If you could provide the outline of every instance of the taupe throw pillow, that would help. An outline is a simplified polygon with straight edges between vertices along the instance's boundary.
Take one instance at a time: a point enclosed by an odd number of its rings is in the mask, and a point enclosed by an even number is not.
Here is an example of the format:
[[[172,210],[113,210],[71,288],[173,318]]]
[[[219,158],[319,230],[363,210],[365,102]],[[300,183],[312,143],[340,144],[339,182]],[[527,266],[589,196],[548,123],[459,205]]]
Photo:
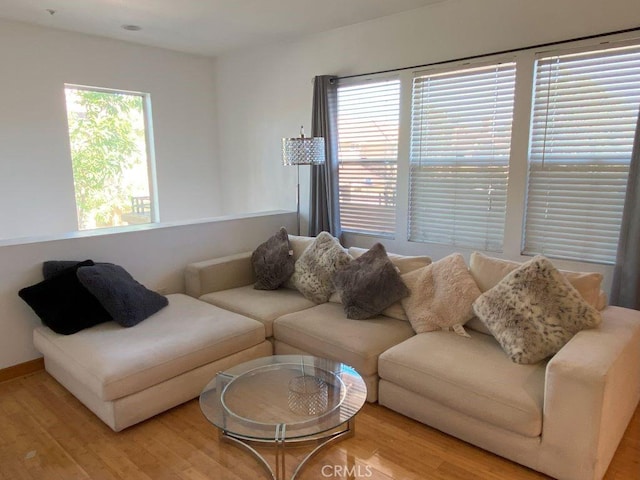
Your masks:
[[[337,240],[327,232],[321,232],[315,239],[304,251],[300,257],[295,263],[294,273],[291,280],[294,286],[308,299],[316,303],[326,303],[335,289],[331,278],[334,272],[348,264],[352,259]]]
[[[256,278],[254,288],[261,290],[273,290],[278,288],[290,278],[294,271],[294,258],[290,246],[288,234],[285,228],[281,227],[279,231],[265,242],[258,246],[256,250],[252,253],[251,261]]]
[[[481,293],[471,275],[461,254],[452,254],[427,266],[409,273],[402,275],[402,279],[410,290],[412,294],[402,300],[402,305],[413,328],[416,333],[453,329],[464,336],[463,324],[473,317],[472,303]]]
[[[585,301],[580,294],[558,270],[544,256],[536,256],[509,274],[495,286],[483,294],[474,302],[473,307],[476,314],[492,333],[507,354],[515,363],[528,364],[536,363],[555,354],[580,330],[598,326],[601,321],[600,313]]]
[[[403,282],[396,268],[389,258],[383,245],[377,242],[371,249],[335,273],[332,277],[336,290],[340,294],[347,318],[352,319],[367,319],[382,313],[385,309],[397,301],[409,295],[409,290]]]

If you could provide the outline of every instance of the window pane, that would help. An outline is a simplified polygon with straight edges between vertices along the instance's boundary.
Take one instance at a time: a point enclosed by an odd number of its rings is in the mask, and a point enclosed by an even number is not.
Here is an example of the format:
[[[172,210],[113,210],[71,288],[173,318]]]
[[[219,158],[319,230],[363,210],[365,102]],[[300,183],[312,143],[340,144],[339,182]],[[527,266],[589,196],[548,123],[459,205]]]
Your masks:
[[[83,88],[65,87],[70,142],[79,230],[143,223],[152,222],[149,173],[145,130],[144,95],[99,91]]]
[[[393,236],[395,229],[396,190],[400,83],[398,79],[347,86],[339,86],[338,91],[338,120],[339,193],[341,225],[343,230],[387,236]]]
[[[515,81],[515,63],[508,63],[415,77],[413,84],[413,100],[410,169],[409,241],[438,243],[497,251],[502,251],[503,242]]]
[[[529,161],[529,173],[524,248],[526,254],[542,254],[552,257],[614,264],[616,254],[632,147],[640,100],[640,47],[635,46],[540,58],[536,64],[536,77]]]

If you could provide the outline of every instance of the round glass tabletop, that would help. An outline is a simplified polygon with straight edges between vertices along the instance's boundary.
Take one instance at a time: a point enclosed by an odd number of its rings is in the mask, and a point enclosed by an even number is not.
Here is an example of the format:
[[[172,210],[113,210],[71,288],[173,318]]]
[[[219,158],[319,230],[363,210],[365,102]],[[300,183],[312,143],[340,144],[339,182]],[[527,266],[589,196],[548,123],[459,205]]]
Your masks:
[[[310,356],[292,355],[275,355],[246,362],[219,373],[204,389],[200,396],[200,407],[207,419],[225,433],[250,440],[300,439],[317,435],[339,427],[353,418],[363,406],[367,395],[366,385],[360,375],[351,367],[342,363]]]

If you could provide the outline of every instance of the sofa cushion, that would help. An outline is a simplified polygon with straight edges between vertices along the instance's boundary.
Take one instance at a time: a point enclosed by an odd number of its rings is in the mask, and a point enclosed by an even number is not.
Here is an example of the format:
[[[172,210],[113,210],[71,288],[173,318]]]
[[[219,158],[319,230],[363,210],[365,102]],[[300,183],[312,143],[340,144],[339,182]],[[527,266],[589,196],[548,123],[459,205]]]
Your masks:
[[[389,258],[383,245],[377,242],[369,251],[334,273],[332,280],[337,291],[340,295],[346,316],[350,319],[366,319],[380,314],[392,304],[409,295],[409,290],[404,283],[395,267]]]
[[[293,273],[295,261],[293,257],[293,252],[291,249],[287,232],[285,228],[281,227],[279,231],[257,247],[250,258],[256,279],[254,286],[255,289],[264,290],[275,290],[287,281]]]
[[[583,299],[579,293],[548,259],[542,256],[537,256],[509,274],[494,287],[480,296],[473,304],[475,313],[489,329],[507,354],[514,362],[524,364],[535,363],[555,354],[580,330],[598,326],[601,320],[600,313]]]
[[[317,304],[307,299],[297,291],[286,289],[281,289],[269,291],[256,290],[251,286],[245,286],[211,293],[201,296],[200,300],[248,317],[259,321],[264,324],[267,338],[274,334],[272,324],[276,318],[286,314],[307,309]]]
[[[69,336],[58,335],[46,327],[38,327],[34,333],[34,345],[47,358],[54,358],[57,363],[67,365],[70,372],[102,400],[114,400],[145,389],[198,367],[261,343],[265,340],[264,326],[256,321],[181,294],[168,295],[169,305],[143,322],[131,328],[124,328],[113,322],[104,323]]]
[[[161,309],[167,306],[168,302],[166,297],[148,289],[133,278],[123,267],[112,264],[97,264],[93,266],[85,266],[78,268],[77,275],[80,282],[100,303],[116,322],[122,326],[129,327],[136,325]]]
[[[308,299],[316,303],[326,303],[335,289],[331,280],[332,274],[351,261],[351,257],[335,238],[327,232],[321,232],[305,250],[295,264],[295,269],[291,279],[296,288]]]
[[[471,331],[469,339],[447,332],[437,332],[417,335],[389,349],[380,356],[378,372],[381,378],[462,413],[524,436],[535,437],[541,435],[545,371],[545,362],[534,365],[517,365],[510,361],[493,337]]]
[[[111,317],[96,298],[81,284],[77,276],[77,271],[79,267],[95,265],[93,261],[87,260],[73,265],[36,284],[21,289],[18,294],[33,310],[41,319],[43,324],[60,334],[70,335],[103,322],[111,321]]]
[[[472,303],[481,293],[472,277],[469,273],[462,254],[452,254],[425,267],[403,275],[402,278],[411,291],[411,295],[405,298],[401,302],[415,332],[420,333],[460,326],[473,317]],[[461,327],[459,331],[464,332]]]
[[[306,249],[310,245],[315,241],[315,237],[304,236],[288,234],[291,250],[293,254],[294,264],[295,269],[295,263]],[[291,277],[282,285],[285,287],[293,290],[297,290],[292,277]]]
[[[347,319],[340,304],[326,303],[303,311],[282,316],[274,321],[274,337],[278,340],[316,356],[325,357],[343,362],[356,368],[361,375],[370,375],[377,373],[378,356],[388,348],[412,336],[414,331],[407,322],[380,316],[364,321]]]
[[[297,235],[293,235],[289,234],[288,236],[291,248],[293,255],[294,261],[297,261],[301,256],[309,245],[310,245],[315,241],[315,237]]]

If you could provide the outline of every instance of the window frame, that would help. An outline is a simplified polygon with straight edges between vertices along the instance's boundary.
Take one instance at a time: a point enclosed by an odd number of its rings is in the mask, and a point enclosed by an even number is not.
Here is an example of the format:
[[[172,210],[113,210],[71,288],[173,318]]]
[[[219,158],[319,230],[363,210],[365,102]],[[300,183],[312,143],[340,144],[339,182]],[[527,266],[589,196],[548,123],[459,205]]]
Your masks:
[[[145,222],[144,225],[151,225],[160,223],[159,201],[157,193],[158,189],[153,122],[151,94],[147,92],[85,85],[72,83],[64,83],[63,88],[63,94],[66,98],[66,93],[67,89],[79,90],[102,93],[136,96],[141,98],[145,140],[145,151],[150,205],[149,222]],[[102,230],[110,228],[127,229],[136,227],[136,223],[114,227],[99,227],[92,229],[81,229],[78,224],[78,231],[98,230]],[[69,113],[65,103],[65,114],[67,122],[67,139],[70,145],[71,141],[69,129]],[[74,183],[74,199],[75,197],[75,181]],[[71,145],[70,148],[70,158],[72,161],[71,154]]]
[[[532,152],[534,145],[534,130],[535,126],[534,107],[536,100],[536,74],[539,60],[583,54],[595,54],[609,50],[634,46],[640,49],[640,38],[611,38],[607,41],[600,41],[596,44],[589,42],[579,45],[571,45],[545,50],[541,49],[534,52],[532,69],[531,112],[529,126],[529,138],[526,162],[527,178],[525,187],[520,246],[520,254],[529,257],[540,254],[559,260],[611,266],[615,263],[615,252],[609,259],[599,258],[593,253],[589,256],[582,252],[582,256],[558,253],[550,250],[545,251],[543,247],[541,252],[533,245],[527,243],[527,214],[530,204],[529,199],[531,184],[530,180],[535,161],[531,159],[536,156]],[[573,162],[575,171],[585,171],[583,167],[589,164]],[[611,170],[620,169],[621,165],[616,163],[608,165]],[[621,211],[624,207],[624,193],[622,193],[619,207]],[[597,248],[597,244],[590,244],[586,247],[589,251]],[[618,226],[618,233],[621,226],[621,222]],[[630,148],[634,142],[632,137]],[[626,176],[628,179],[628,164]],[[620,223],[623,217],[620,213]],[[543,142],[542,148],[546,147]],[[635,120],[632,126],[635,127]],[[540,231],[535,233],[540,235]]]
[[[341,229],[344,233],[364,236],[382,238],[392,240],[396,238],[398,227],[398,211],[399,207],[398,196],[398,189],[400,148],[401,138],[400,140],[402,112],[402,82],[399,74],[395,73],[390,74],[369,75],[357,78],[349,79],[339,79],[336,86],[337,90],[336,124],[337,140],[338,182],[338,202],[341,212]],[[357,230],[343,224],[342,205],[340,201],[342,195],[340,187],[340,172],[342,164],[340,156],[340,139],[339,122],[340,100],[339,89],[342,87],[349,87],[364,86],[368,84],[391,82],[398,81],[398,115],[397,119],[398,127],[395,164],[395,179],[393,221],[394,227],[390,232]]]
[[[568,39],[553,46],[543,45],[511,50],[507,54],[516,57],[516,85],[510,161],[503,252],[498,254],[486,252],[490,255],[521,262],[529,260],[533,257],[522,253],[525,206],[524,193],[527,187],[527,164],[533,89],[535,56],[557,50],[579,49],[588,50],[623,42],[627,42],[640,45],[640,30],[599,35],[583,39]],[[438,244],[410,242],[407,237],[408,215],[409,156],[411,97],[410,93],[413,71],[448,68],[505,57],[505,53],[490,53],[472,58],[436,62],[432,65],[402,68],[393,72],[401,78],[401,110],[398,155],[398,182],[395,239],[349,232],[344,232],[343,238],[347,245],[367,247],[378,238],[385,243],[388,251],[416,255],[428,254],[436,260],[457,251],[468,257],[475,249]],[[603,290],[609,290],[613,273],[612,265],[579,260],[554,259],[554,266],[568,270],[597,272],[604,276]],[[361,77],[374,77],[382,74],[368,74]]]
[[[410,70],[411,78],[410,90],[408,94],[411,102],[411,110],[409,122],[409,152],[407,160],[408,168],[407,181],[409,188],[407,207],[406,236],[408,242],[432,245],[437,244],[447,247],[455,248],[480,249],[479,245],[463,245],[455,241],[451,243],[412,238],[411,213],[411,195],[413,156],[412,148],[414,127],[413,123],[414,109],[415,104],[413,100],[415,80],[421,77],[433,77],[444,76],[458,72],[464,73],[494,67],[498,68],[504,64],[513,64],[514,76],[513,98],[511,114],[509,141],[509,152],[506,163],[506,175],[504,191],[505,199],[502,241],[498,249],[486,249],[482,251],[502,252],[504,247],[504,231],[506,227],[509,185],[509,174],[511,167],[511,153],[514,124],[514,119],[516,104],[516,90],[515,85],[517,81],[518,69],[517,58],[513,55],[490,55],[471,62],[467,61],[452,62],[431,68],[423,69],[418,68]]]

